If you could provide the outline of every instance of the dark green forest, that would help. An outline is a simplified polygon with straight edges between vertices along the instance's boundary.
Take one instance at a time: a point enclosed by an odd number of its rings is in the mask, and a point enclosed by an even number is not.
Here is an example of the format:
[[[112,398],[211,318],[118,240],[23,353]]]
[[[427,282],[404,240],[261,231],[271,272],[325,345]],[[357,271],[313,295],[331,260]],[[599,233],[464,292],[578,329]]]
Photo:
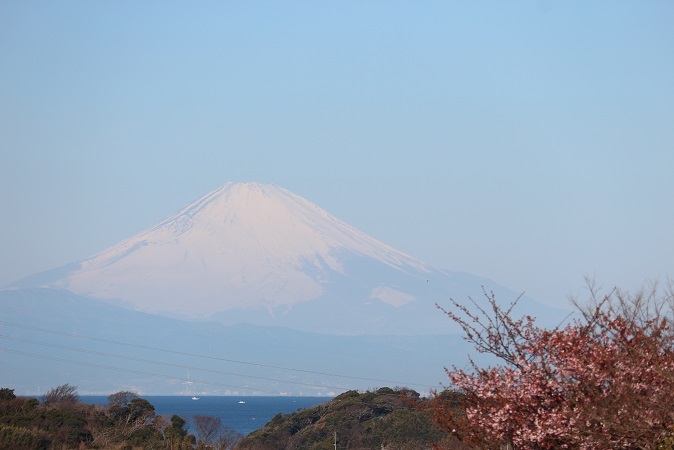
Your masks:
[[[13,389],[5,388],[0,389],[0,449],[109,449],[113,450],[158,449],[180,450],[209,448],[223,450],[232,449],[243,438],[240,434],[224,426],[219,419],[207,416],[193,416],[192,421],[193,434],[188,434],[186,420],[176,415],[168,417],[155,414],[155,408],[151,403],[132,392],[123,391],[112,394],[108,397],[108,406],[92,405],[81,403],[75,387],[66,384],[52,389],[39,399],[30,397],[16,397]]]
[[[321,405],[289,414],[275,416],[265,427],[250,434],[240,443],[237,449],[244,450],[308,449],[316,450],[349,449],[384,449],[393,450],[441,448],[459,450],[468,448],[435,425],[432,420],[430,402],[411,389],[401,388],[382,388],[375,391],[360,392],[356,391],[348,391]]]
[[[41,398],[19,397],[9,388],[0,388],[0,449],[102,449],[121,450],[154,449],[184,450],[188,449],[247,450],[298,449],[421,449],[442,448],[459,450],[467,448],[433,423],[427,400],[411,389],[401,388],[383,388],[368,392],[348,391],[327,402],[312,408],[275,416],[267,425],[245,437],[220,422],[219,418],[207,416],[195,416],[190,419],[192,434],[188,433],[187,420],[177,415],[167,416],[156,415],[154,405],[132,392],[122,391],[108,396],[108,405],[92,405],[81,403],[75,387],[66,384],[52,389]]]

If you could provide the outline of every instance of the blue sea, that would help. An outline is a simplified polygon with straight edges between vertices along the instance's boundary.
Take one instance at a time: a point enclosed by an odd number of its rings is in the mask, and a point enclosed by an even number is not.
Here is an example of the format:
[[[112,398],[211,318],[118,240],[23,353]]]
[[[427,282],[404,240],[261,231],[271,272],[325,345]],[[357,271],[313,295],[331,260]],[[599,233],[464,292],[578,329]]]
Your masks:
[[[194,400],[188,396],[140,396],[154,405],[156,415],[169,415],[177,414],[191,424],[191,417],[195,415],[202,415],[219,417],[224,425],[233,429],[244,435],[261,428],[277,414],[282,413],[286,414],[302,409],[306,409],[331,400],[331,397],[251,396],[236,397],[232,396],[207,396]],[[108,404],[107,396],[80,396],[80,400],[84,403],[106,405]]]

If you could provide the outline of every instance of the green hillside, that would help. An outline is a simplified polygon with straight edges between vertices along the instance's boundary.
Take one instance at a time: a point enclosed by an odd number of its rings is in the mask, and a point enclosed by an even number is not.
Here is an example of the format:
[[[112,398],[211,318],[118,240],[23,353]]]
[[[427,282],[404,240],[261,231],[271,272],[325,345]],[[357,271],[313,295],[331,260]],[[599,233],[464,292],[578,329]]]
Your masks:
[[[431,449],[434,445],[442,444],[443,448],[466,449],[458,442],[451,442],[448,434],[443,432],[432,423],[427,411],[420,407],[427,401],[422,399],[417,392],[406,388],[400,389],[382,388],[374,392],[347,391],[328,402],[312,408],[284,415],[278,414],[265,427],[250,434],[236,448],[242,450],[260,450],[301,449],[324,450],[345,449],[385,449],[389,450],[416,449]]]

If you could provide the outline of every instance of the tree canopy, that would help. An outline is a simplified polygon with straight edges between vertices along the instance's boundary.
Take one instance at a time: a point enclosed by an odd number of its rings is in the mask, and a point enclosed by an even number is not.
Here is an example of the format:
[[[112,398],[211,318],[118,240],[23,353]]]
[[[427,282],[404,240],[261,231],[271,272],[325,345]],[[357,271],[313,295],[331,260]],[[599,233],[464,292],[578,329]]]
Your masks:
[[[674,410],[670,405],[674,397],[674,324],[672,320],[672,288],[661,294],[656,287],[628,294],[617,289],[601,297],[591,285],[591,298],[588,304],[577,304],[580,316],[551,330],[538,327],[532,317],[512,318],[512,306],[500,307],[492,294],[486,293],[486,307],[474,301],[468,306],[452,301],[452,309],[440,308],[463,329],[466,339],[475,344],[477,350],[498,356],[501,365],[485,368],[474,365],[468,370],[453,367],[447,374],[458,394],[439,393],[432,402],[435,421],[458,438],[479,448],[550,449],[663,449],[668,447],[674,428]]]
[[[418,393],[410,389],[385,387],[372,391],[360,392],[353,390],[342,393],[329,402],[307,409],[288,414],[278,414],[265,427],[250,434],[240,443],[237,449],[272,450],[305,448],[331,450],[335,448],[370,449],[423,449],[447,441],[447,445],[451,442],[457,450],[468,448],[441,430],[432,423],[426,410],[419,407],[423,402]]]

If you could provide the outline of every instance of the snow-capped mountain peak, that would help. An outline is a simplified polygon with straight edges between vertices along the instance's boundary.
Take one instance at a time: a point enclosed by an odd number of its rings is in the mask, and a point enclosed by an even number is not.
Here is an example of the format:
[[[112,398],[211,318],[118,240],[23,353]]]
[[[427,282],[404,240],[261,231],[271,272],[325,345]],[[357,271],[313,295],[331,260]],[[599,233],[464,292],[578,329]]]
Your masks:
[[[229,309],[288,306],[321,297],[335,272],[346,276],[345,260],[357,257],[400,271],[427,272],[432,270],[422,262],[391,247],[344,223],[309,201],[275,185],[230,182],[212,191],[156,225],[126,240],[83,261],[78,270],[54,284],[77,293],[102,298],[117,298],[130,302],[144,310],[202,316]],[[385,291],[378,286],[379,300],[386,301]],[[401,302],[398,293],[392,301]]]
[[[291,262],[318,256],[324,258],[332,270],[340,270],[339,262],[329,255],[336,250],[349,251],[373,258],[384,264],[397,268],[412,267],[423,270],[425,264],[382,243],[355,228],[340,221],[316,205],[278,186],[255,183],[233,183],[229,182],[207,194],[155,226],[87,260],[86,264],[99,265],[114,259],[140,245],[161,244],[168,240],[178,240],[210,247],[214,245],[222,250],[221,254],[232,253],[240,254],[262,253],[269,257]]]
[[[446,272],[430,266],[375,239],[336,218],[309,201],[275,185],[252,183],[226,183],[152,227],[83,261],[30,277],[15,284],[13,288],[47,287],[67,290],[79,295],[101,299],[138,310],[184,318],[206,318],[228,324],[244,322],[260,325],[280,325],[301,330],[341,334],[426,334],[447,332],[448,321],[434,306],[451,298],[481,297],[483,286],[508,302],[517,296],[492,281],[466,273]],[[528,314],[536,315],[541,308],[526,298]]]

